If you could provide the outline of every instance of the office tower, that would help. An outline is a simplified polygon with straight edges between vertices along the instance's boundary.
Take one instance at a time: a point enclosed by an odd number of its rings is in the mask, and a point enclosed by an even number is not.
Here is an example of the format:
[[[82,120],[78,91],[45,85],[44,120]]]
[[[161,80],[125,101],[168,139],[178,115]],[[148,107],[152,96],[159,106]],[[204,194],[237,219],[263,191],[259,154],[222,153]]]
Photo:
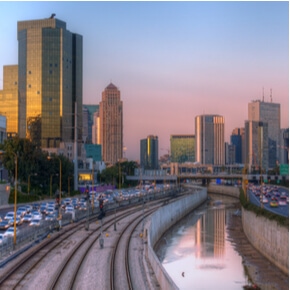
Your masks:
[[[279,157],[280,162],[278,163],[283,164],[289,164],[289,128],[285,128],[287,129],[281,129],[280,134],[280,140],[279,144],[282,144],[278,147],[279,151],[279,153],[280,159]]]
[[[232,144],[229,144],[227,141],[225,144],[225,164],[230,165],[236,164],[236,146]]]
[[[0,114],[6,117],[7,123],[6,127],[7,133],[7,137],[13,137],[19,134],[19,127],[18,116],[19,112],[18,87],[18,65],[8,65],[3,67],[3,90],[0,91],[0,104],[1,102],[0,110]]]
[[[123,104],[120,98],[120,92],[114,84],[110,83],[105,89],[102,93],[102,100],[99,105],[100,117],[100,142],[102,146],[102,153],[103,161],[110,164],[114,164],[118,162],[118,160],[122,159],[123,145]]]
[[[7,124],[6,117],[1,115],[0,116],[0,144],[3,144],[5,139],[6,139],[7,135]]]
[[[85,113],[86,123],[83,118],[83,132],[86,132],[86,137],[87,135],[86,142],[87,143],[92,144],[90,143],[97,144],[93,142],[93,134],[94,118],[94,114],[99,111],[99,105],[85,105],[84,103],[83,108],[83,112]]]
[[[196,161],[202,164],[225,165],[225,154],[224,131],[224,117],[217,115],[201,115],[195,117],[195,157]]]
[[[189,162],[195,162],[195,136],[193,135],[171,135],[170,138],[170,146],[171,158],[171,162],[176,162],[180,163]]]
[[[154,170],[159,168],[158,159],[158,137],[156,136],[150,135],[145,139],[140,140],[140,162],[141,168],[145,169]]]
[[[81,141],[82,129],[82,36],[71,32],[66,29],[66,23],[57,19],[53,15],[47,19],[23,21],[18,22],[18,79],[19,101],[19,136],[28,138],[34,142],[44,148],[59,147],[60,142],[70,142],[74,140],[75,115],[75,108],[77,108],[77,139]]]
[[[279,152],[278,148],[279,144],[280,124],[280,104],[269,102],[262,101],[256,100],[248,104],[248,121],[260,121],[264,123],[268,123],[268,146],[269,154],[268,158],[269,168],[274,168],[276,165],[276,163],[279,159]]]
[[[88,140],[89,131],[88,127],[89,121],[89,116],[88,109],[83,106],[82,113],[82,119],[83,123],[82,132],[82,138],[84,143],[89,143]]]
[[[243,163],[243,145],[245,137],[245,132],[244,128],[236,128],[232,131],[232,135],[230,136],[230,140],[231,144],[235,146],[235,152],[234,163],[242,164]]]
[[[246,159],[246,167],[252,171],[254,170],[259,172],[267,172],[269,167],[268,148],[268,123],[259,121],[245,121],[245,132],[246,150],[247,154]]]
[[[93,114],[93,118],[92,133],[92,143],[95,144],[99,144],[100,146],[100,121],[99,110]]]

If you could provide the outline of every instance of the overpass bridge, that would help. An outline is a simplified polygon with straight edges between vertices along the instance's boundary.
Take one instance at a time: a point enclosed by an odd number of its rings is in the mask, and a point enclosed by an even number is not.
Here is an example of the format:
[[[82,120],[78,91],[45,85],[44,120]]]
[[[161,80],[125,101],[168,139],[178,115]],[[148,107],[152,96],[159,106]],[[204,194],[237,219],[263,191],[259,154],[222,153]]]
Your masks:
[[[282,175],[278,175],[256,174],[239,174],[235,173],[231,174],[225,173],[199,173],[195,174],[189,173],[182,173],[177,175],[159,174],[150,174],[140,175],[126,176],[127,180],[138,181],[161,182],[181,182],[185,180],[211,180],[215,179],[232,180],[240,180],[259,181],[261,180],[269,182],[270,181],[276,181],[289,180],[289,176]]]

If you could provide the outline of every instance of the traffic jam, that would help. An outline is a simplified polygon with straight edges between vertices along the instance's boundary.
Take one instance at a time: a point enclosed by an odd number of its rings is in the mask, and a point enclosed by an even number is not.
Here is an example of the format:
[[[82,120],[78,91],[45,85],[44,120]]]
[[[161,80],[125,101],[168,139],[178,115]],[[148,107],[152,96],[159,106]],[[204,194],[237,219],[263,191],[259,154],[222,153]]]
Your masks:
[[[285,188],[274,185],[267,185],[263,184],[261,185],[249,184],[248,189],[248,195],[250,199],[250,202],[260,207],[262,207],[274,213],[282,216],[289,217],[289,190]]]

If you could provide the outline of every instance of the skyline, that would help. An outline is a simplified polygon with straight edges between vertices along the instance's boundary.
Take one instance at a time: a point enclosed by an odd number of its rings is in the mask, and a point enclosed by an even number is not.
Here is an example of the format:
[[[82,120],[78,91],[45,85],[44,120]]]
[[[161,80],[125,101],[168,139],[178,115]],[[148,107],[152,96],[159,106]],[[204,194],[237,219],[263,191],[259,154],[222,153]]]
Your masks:
[[[104,90],[111,81],[120,90],[124,113],[124,146],[127,147],[126,156],[129,160],[140,160],[140,140],[150,135],[158,135],[159,145],[159,156],[165,155],[170,147],[170,135],[183,134],[194,134],[194,120],[196,116],[206,114],[217,114],[225,117],[225,141],[229,142],[229,136],[234,128],[243,127],[247,116],[248,103],[257,99],[262,100],[264,91],[264,101],[270,101],[270,89],[272,89],[272,102],[281,104],[281,128],[289,127],[289,2],[33,2],[33,6],[28,2],[0,2],[0,7],[2,14],[0,21],[2,44],[0,48],[0,90],[3,86],[3,66],[17,64],[18,60],[17,21],[49,18],[53,12],[56,18],[66,22],[68,30],[83,36],[83,104],[99,104]]]

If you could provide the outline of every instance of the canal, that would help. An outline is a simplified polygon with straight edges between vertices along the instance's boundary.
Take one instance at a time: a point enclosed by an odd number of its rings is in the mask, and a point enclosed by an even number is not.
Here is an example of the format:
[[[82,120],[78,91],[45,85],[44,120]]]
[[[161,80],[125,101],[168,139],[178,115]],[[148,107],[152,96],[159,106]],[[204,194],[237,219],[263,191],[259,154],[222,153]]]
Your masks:
[[[155,251],[162,264],[179,289],[229,289],[233,290],[238,289],[243,289],[243,286],[249,285],[249,280],[242,262],[242,258],[236,251],[228,229],[229,222],[236,217],[239,213],[234,205],[239,202],[237,199],[220,195],[213,195],[209,194],[210,202],[201,206],[183,219],[166,233],[156,247]]]

